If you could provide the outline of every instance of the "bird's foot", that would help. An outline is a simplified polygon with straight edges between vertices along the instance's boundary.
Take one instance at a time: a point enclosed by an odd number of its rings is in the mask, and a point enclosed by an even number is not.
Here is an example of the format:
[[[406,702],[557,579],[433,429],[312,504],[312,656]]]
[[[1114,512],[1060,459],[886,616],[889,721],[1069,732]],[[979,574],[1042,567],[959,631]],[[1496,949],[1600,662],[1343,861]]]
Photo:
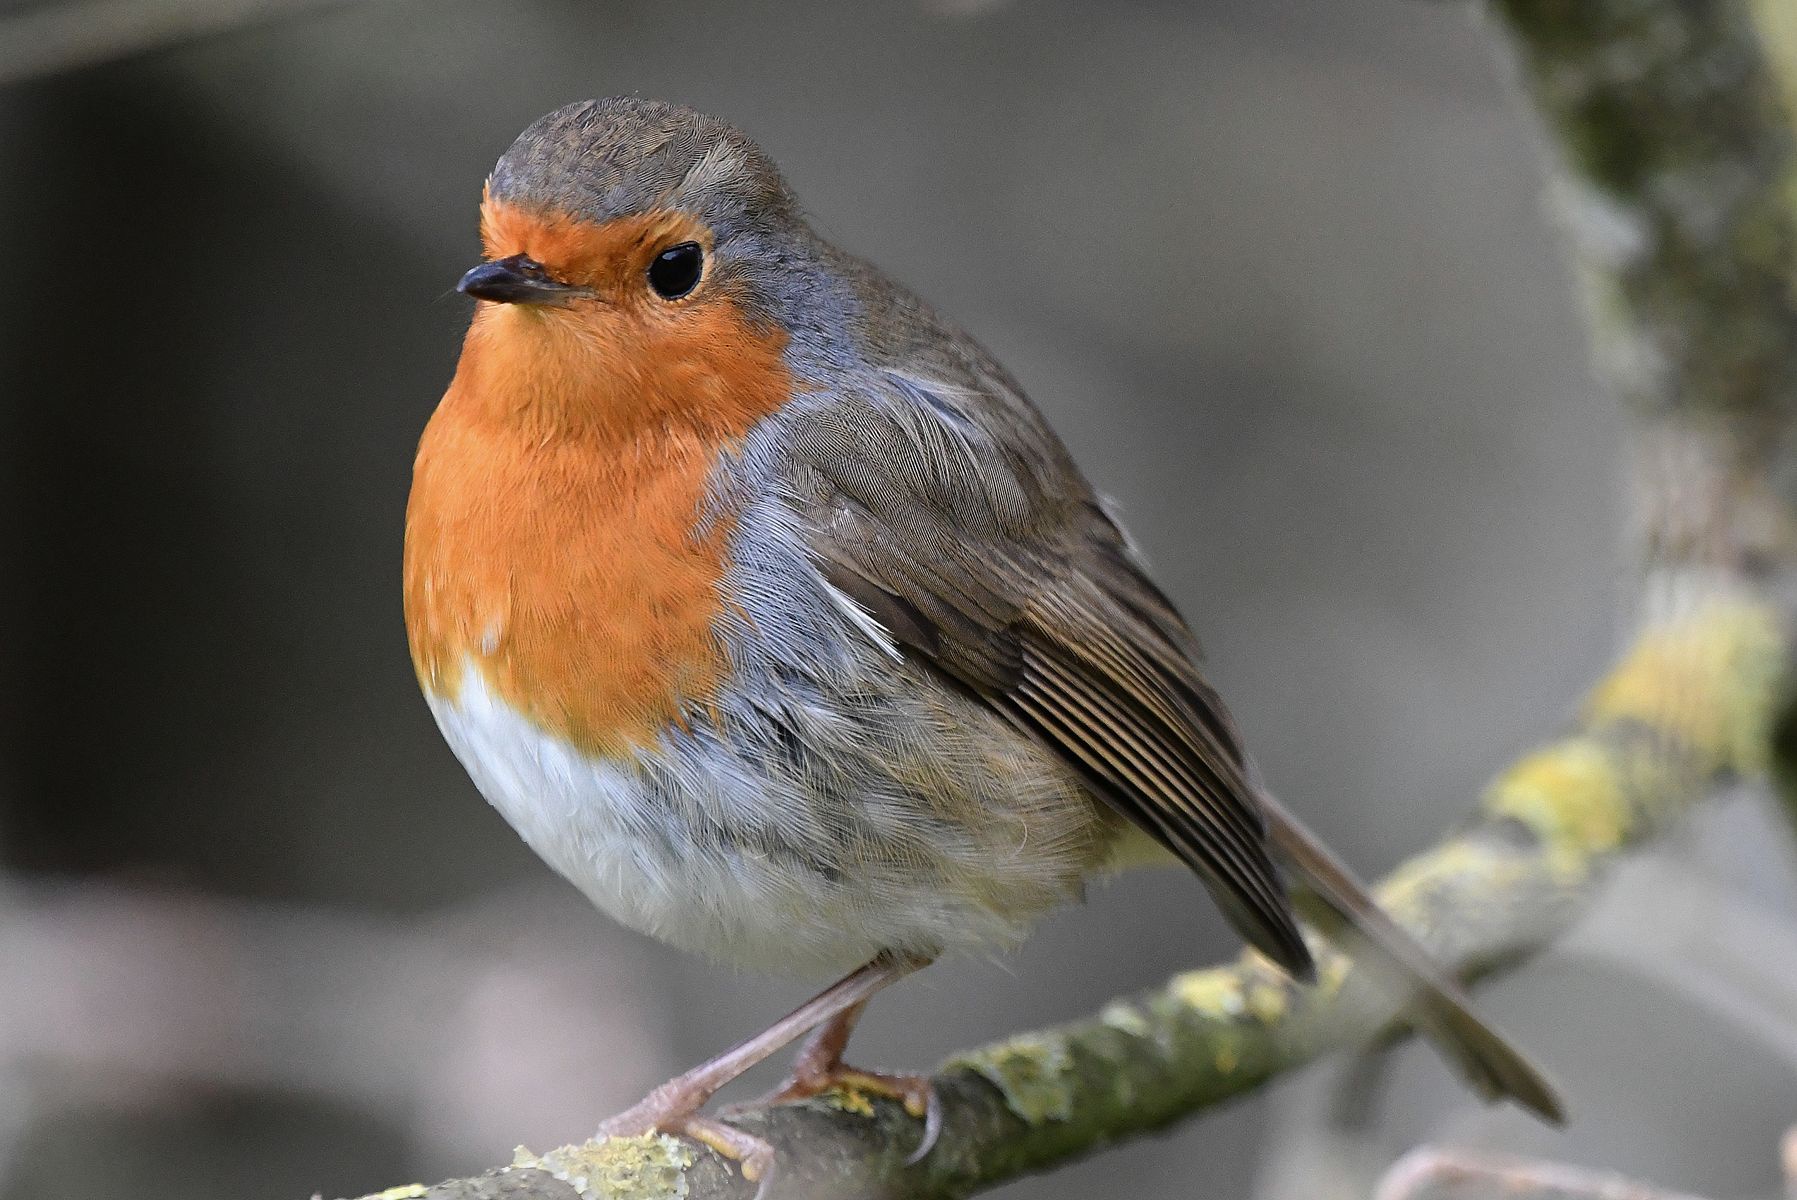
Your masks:
[[[715,1088],[696,1086],[683,1076],[657,1088],[639,1103],[601,1123],[595,1137],[636,1137],[654,1133],[688,1137],[709,1147],[722,1156],[738,1163],[743,1179],[757,1185],[757,1200],[764,1196],[775,1169],[775,1149],[764,1140],[697,1111],[710,1099]]]
[[[924,1120],[924,1131],[919,1144],[906,1159],[907,1165],[920,1161],[936,1143],[942,1129],[942,1107],[933,1081],[928,1075],[888,1073],[862,1070],[847,1065],[838,1060],[818,1061],[802,1053],[794,1065],[792,1073],[780,1087],[757,1102],[759,1107],[794,1103],[832,1093],[884,1096],[899,1101],[910,1116]]]

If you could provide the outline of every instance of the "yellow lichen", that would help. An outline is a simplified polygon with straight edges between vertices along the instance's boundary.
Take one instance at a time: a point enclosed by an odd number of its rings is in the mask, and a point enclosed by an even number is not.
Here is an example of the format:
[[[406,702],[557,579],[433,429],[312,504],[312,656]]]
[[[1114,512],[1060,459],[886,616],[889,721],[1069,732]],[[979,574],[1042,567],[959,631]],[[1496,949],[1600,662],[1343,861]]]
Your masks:
[[[1624,660],[1593,691],[1587,703],[1588,718],[1596,723],[1628,722],[1665,737],[1698,755],[1706,767],[1753,770],[1763,766],[1766,722],[1781,665],[1779,628],[1770,613],[1761,607],[1718,600],[1681,620],[1644,632]]]
[[[1241,980],[1234,971],[1226,968],[1213,968],[1181,973],[1169,984],[1169,991],[1180,1003],[1199,1013],[1212,1018],[1233,1019],[1241,1015],[1245,1008]]]
[[[1024,1034],[950,1060],[950,1067],[969,1069],[987,1079],[999,1089],[1011,1111],[1031,1125],[1068,1119],[1072,1115],[1076,1085],[1070,1052],[1064,1040],[1048,1034]]]
[[[1410,924],[1421,919],[1431,906],[1430,898],[1442,878],[1462,878],[1468,870],[1481,868],[1484,854],[1456,839],[1402,863],[1377,887],[1377,898],[1386,911],[1401,923]]]
[[[420,1183],[413,1183],[389,1188],[378,1193],[371,1194],[362,1198],[362,1200],[418,1200],[428,1194],[428,1188]]]
[[[1571,856],[1581,859],[1618,848],[1629,834],[1632,815],[1627,792],[1608,749],[1588,739],[1569,739],[1524,758],[1493,782],[1484,800],[1485,811],[1494,816],[1515,818],[1534,831],[1557,860]]]
[[[1217,1048],[1213,1057],[1213,1065],[1217,1073],[1221,1075],[1227,1075],[1234,1071],[1239,1064],[1239,1059],[1233,1047],[1224,1045]]]
[[[515,1150],[512,1168],[541,1170],[568,1184],[586,1200],[683,1200],[689,1194],[685,1170],[693,1164],[692,1151],[679,1139],[657,1133],[634,1137],[611,1137],[559,1148],[537,1157],[522,1145]]]
[[[848,1086],[841,1086],[819,1094],[815,1099],[827,1106],[845,1112],[872,1118],[875,1114],[875,1109],[866,1094],[855,1088]]]
[[[1353,963],[1344,955],[1336,953],[1319,956],[1316,962],[1316,980],[1311,992],[1316,996],[1327,997],[1339,992],[1349,976]]]
[[[1171,980],[1167,990],[1183,1006],[1211,1020],[1237,1021],[1247,1016],[1264,1025],[1274,1024],[1289,1015],[1290,993],[1283,974],[1255,952],[1247,951],[1235,967],[1214,968],[1185,972]],[[1319,943],[1312,942],[1312,948],[1319,965],[1319,975],[1330,958],[1339,957]]]
[[[1432,898],[1445,884],[1463,889],[1470,881],[1478,880],[1481,888],[1500,893],[1518,884],[1531,869],[1530,861],[1519,856],[1494,853],[1490,847],[1455,839],[1403,863],[1376,889],[1380,904],[1399,922],[1415,930],[1428,925],[1435,914]]]
[[[1124,1001],[1118,1000],[1107,1004],[1099,1015],[1102,1023],[1132,1037],[1143,1038],[1149,1037],[1153,1029],[1147,1018],[1133,1005]]]
[[[1247,988],[1247,1009],[1260,1023],[1270,1025],[1284,1017],[1287,1011],[1289,994],[1286,988],[1262,979],[1252,984]]]

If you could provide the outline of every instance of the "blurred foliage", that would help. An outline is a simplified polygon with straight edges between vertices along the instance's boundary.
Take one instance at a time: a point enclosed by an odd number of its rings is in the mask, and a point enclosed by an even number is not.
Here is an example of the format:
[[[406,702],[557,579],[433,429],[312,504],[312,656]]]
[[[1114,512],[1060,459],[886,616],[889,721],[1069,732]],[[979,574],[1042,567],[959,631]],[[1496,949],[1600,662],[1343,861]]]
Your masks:
[[[1797,130],[1797,4],[1787,0],[1754,0],[1754,15],[1761,28],[1773,62],[1783,86],[1794,130]],[[1775,784],[1793,828],[1797,828],[1797,671],[1793,671],[1785,702],[1774,724],[1772,743]],[[1791,203],[1797,207],[1797,181],[1792,182]],[[1791,285],[1797,291],[1797,278]]]
[[[1769,53],[1785,89],[1792,113],[1797,120],[1797,5],[1787,0],[1753,0],[1755,18],[1762,30]]]

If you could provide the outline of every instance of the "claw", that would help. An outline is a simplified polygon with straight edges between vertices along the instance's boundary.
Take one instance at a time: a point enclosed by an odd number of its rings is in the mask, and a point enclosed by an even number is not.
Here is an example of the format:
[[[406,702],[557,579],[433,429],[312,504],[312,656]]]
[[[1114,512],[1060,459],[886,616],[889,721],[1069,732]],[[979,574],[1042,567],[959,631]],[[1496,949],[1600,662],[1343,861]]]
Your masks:
[[[776,1155],[772,1146],[760,1138],[717,1120],[695,1114],[683,1119],[678,1130],[667,1130],[663,1132],[678,1132],[703,1143],[724,1157],[737,1162],[744,1180],[757,1185],[754,1200],[765,1200],[770,1183],[776,1172]]]
[[[925,1078],[924,1083],[927,1090],[924,1114],[924,1129],[919,1144],[905,1160],[905,1166],[914,1165],[924,1159],[939,1139],[943,1125],[943,1108],[939,1094],[933,1085]]]

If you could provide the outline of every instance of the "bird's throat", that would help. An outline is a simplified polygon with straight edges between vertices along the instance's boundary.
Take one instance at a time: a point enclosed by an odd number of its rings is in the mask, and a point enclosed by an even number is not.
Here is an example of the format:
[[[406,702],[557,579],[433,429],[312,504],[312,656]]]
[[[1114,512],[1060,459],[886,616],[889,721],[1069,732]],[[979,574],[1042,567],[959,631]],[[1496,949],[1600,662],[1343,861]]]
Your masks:
[[[734,521],[713,504],[713,478],[720,456],[734,449],[753,424],[788,401],[793,388],[779,353],[784,340],[737,326],[715,342],[663,338],[652,352],[555,322],[562,314],[482,312],[468,338],[456,377],[421,439],[407,515],[404,603],[414,662],[425,690],[452,699],[466,670],[479,670],[490,691],[537,724],[598,755],[645,747],[713,701],[729,668],[715,630]]]

